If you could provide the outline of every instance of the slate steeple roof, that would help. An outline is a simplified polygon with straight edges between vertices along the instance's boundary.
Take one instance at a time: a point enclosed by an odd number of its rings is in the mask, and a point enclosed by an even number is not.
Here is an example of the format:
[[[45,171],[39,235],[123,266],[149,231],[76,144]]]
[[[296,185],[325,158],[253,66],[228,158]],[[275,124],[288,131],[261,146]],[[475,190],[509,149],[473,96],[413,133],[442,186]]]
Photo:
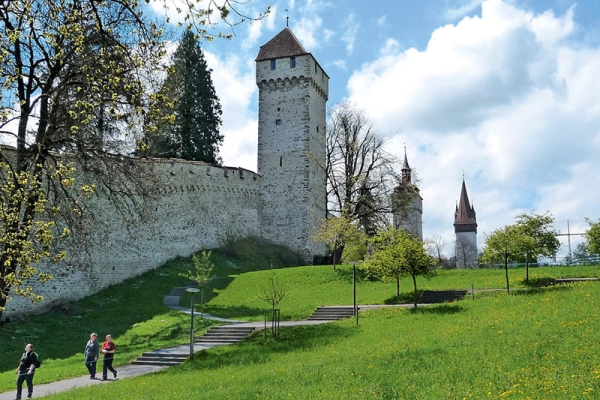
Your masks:
[[[259,61],[304,55],[309,54],[300,43],[290,29],[286,26],[283,30],[264,45],[260,47],[259,53],[255,61]]]
[[[402,181],[405,183],[411,183],[411,174],[412,170],[410,167],[407,159],[406,146],[404,148],[405,152],[403,165],[402,172]]]
[[[464,179],[463,179],[461,191],[460,199],[456,207],[455,216],[455,220],[454,224],[455,228],[455,232],[477,232],[476,214],[473,206],[470,204]]]

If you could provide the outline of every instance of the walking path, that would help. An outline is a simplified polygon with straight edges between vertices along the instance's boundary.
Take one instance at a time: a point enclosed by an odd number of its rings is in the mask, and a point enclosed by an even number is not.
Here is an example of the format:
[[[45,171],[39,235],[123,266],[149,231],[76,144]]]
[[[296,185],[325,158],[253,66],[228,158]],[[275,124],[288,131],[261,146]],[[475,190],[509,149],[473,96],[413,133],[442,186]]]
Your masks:
[[[34,399],[51,394],[77,388],[100,384],[108,384],[114,380],[112,378],[106,381],[96,380],[89,379],[89,375],[43,384],[35,384],[34,378]],[[118,379],[131,378],[162,370],[169,367],[163,366],[159,366],[130,364],[118,367]],[[243,327],[253,327],[259,329],[264,328],[264,322],[246,322],[221,318],[202,313],[203,318],[216,320],[227,323],[234,323],[238,326]],[[307,325],[315,325],[327,323],[333,321],[325,320],[300,320],[298,321],[281,321],[279,327],[285,327]],[[189,354],[190,347],[190,343],[166,349],[156,350],[157,353]],[[216,343],[206,344],[194,343],[194,353],[213,347],[225,345],[225,343]],[[15,399],[16,389],[8,392],[0,393],[0,400],[11,400]],[[359,306],[360,310],[364,310],[385,307],[413,307],[409,304],[407,305],[386,306],[368,305]],[[191,310],[189,309],[177,306],[170,307],[190,315]],[[26,386],[23,389],[25,398],[27,391]],[[201,313],[195,312],[194,315],[199,317]],[[82,366],[82,372],[86,369]],[[41,369],[39,373],[43,373]]]

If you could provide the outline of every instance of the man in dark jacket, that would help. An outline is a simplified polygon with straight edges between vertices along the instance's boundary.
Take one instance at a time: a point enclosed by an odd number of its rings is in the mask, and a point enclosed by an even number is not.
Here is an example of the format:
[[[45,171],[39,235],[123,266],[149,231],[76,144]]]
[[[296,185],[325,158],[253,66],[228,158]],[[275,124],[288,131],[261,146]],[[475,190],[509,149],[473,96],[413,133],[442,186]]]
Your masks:
[[[17,381],[17,390],[16,399],[21,399],[22,390],[23,382],[26,382],[28,390],[27,398],[31,398],[33,393],[33,379],[35,371],[35,366],[37,362],[37,356],[35,352],[32,344],[27,344],[25,347],[25,352],[21,357],[19,366],[16,371],[16,374],[18,374]]]
[[[90,379],[95,379],[96,369],[99,353],[99,344],[97,340],[97,334],[93,332],[90,336],[90,339],[87,343],[84,351],[85,357],[85,364],[90,374]]]

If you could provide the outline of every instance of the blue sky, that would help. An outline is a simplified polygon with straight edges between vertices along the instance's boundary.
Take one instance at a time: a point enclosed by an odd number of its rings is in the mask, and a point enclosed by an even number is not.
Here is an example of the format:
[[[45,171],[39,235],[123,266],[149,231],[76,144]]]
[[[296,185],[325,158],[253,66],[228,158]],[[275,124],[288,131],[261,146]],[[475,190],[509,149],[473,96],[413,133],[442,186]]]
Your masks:
[[[469,195],[477,211],[480,247],[488,233],[513,222],[516,215],[534,210],[540,213],[550,211],[556,218],[556,229],[566,233],[568,219],[571,232],[583,232],[586,228],[585,217],[597,220],[600,216],[600,67],[600,8],[595,0],[436,0],[420,1],[398,0],[307,0],[254,0],[241,8],[247,14],[254,14],[271,4],[272,12],[265,20],[235,27],[235,38],[230,41],[218,40],[203,44],[223,110],[225,143],[221,151],[225,164],[256,170],[257,92],[254,77],[254,60],[260,47],[285,27],[288,14],[290,28],[308,51],[312,53],[330,76],[329,108],[347,99],[367,113],[381,134],[389,138],[387,150],[401,157],[405,143],[410,164],[418,174],[424,201],[423,228],[425,237],[439,235],[447,240],[446,253],[453,252],[453,214],[464,174]],[[573,245],[581,239],[573,237]]]

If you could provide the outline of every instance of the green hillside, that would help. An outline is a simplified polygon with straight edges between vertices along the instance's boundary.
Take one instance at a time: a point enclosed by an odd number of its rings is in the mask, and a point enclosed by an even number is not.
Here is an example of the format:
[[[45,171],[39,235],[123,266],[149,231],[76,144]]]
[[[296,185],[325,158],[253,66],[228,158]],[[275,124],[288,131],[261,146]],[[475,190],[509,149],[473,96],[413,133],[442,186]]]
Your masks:
[[[600,283],[594,282],[545,287],[535,285],[560,277],[598,277],[597,267],[549,267],[531,269],[531,285],[524,284],[525,269],[510,270],[512,292],[483,290],[504,287],[504,270],[444,270],[429,281],[419,281],[419,289],[475,289],[475,299],[411,310],[389,309],[361,313],[359,327],[351,320],[310,327],[284,328],[280,341],[264,340],[261,333],[238,345],[209,349],[181,366],[159,373],[59,394],[52,398],[98,399],[232,398],[382,398],[573,398],[594,397],[599,375],[598,327]],[[162,299],[173,287],[187,284],[178,274],[190,266],[190,259],[177,259],[156,270],[71,305],[68,313],[47,314],[7,324],[0,328],[0,392],[14,389],[14,369],[25,342],[32,341],[44,359],[44,367],[36,376],[36,384],[86,373],[81,352],[90,332],[111,333],[119,347],[116,364],[127,363],[144,351],[187,343],[189,318],[162,306]],[[350,265],[333,272],[332,266],[313,266],[250,272],[253,268],[277,267],[286,264],[272,254],[261,263],[251,256],[253,250],[246,249],[245,255],[228,251],[212,252],[218,278],[212,281],[206,311],[214,315],[261,320],[267,304],[257,298],[257,290],[273,272],[287,287],[288,295],[279,306],[283,319],[303,319],[321,305],[352,305],[352,277]],[[358,302],[362,304],[382,304],[391,302],[395,290],[394,283],[371,282],[359,279],[357,285]],[[411,283],[407,277],[402,283],[403,295],[410,299]],[[206,329],[211,322],[197,320],[199,329]]]

